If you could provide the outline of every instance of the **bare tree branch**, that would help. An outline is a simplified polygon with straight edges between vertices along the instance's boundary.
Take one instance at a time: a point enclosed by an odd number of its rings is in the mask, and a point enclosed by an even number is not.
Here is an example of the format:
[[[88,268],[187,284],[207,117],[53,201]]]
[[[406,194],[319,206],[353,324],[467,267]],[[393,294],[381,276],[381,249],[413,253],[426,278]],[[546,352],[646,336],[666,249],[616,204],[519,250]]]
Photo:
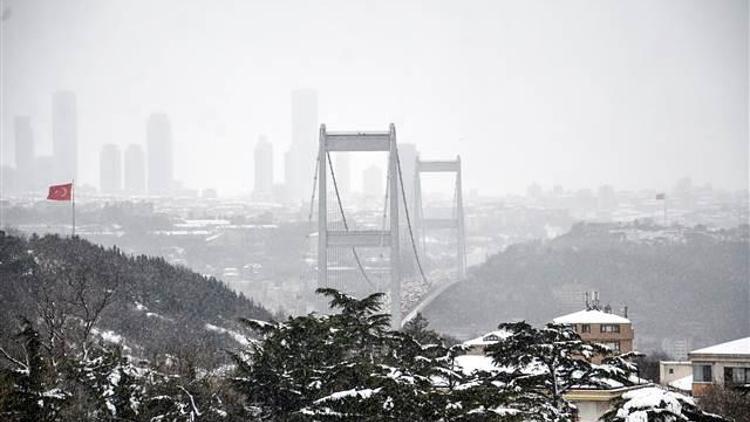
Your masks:
[[[21,368],[27,371],[29,370],[29,366],[18,360],[14,358],[9,354],[6,352],[4,348],[0,347],[0,353],[2,353],[3,357],[9,361],[15,364]]]

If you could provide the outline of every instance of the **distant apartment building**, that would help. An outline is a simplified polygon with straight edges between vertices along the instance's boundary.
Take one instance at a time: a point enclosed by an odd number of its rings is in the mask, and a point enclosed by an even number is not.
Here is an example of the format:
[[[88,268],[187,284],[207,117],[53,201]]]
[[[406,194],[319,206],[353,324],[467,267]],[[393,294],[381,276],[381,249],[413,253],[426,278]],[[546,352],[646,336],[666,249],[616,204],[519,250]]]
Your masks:
[[[52,122],[53,152],[55,168],[55,177],[58,182],[72,181],[77,175],[78,136],[77,127],[77,114],[76,97],[74,93],[69,91],[58,91],[53,94],[52,109]]]
[[[162,195],[170,193],[173,189],[173,145],[171,125],[167,115],[163,113],[157,113],[149,116],[147,123],[147,166],[148,172],[147,179],[148,193],[152,195]]]
[[[615,314],[610,311],[601,311],[596,304],[595,306],[580,311],[554,318],[552,323],[569,325],[578,333],[582,340],[602,345],[619,354],[630,352],[634,350],[634,338],[635,332],[629,319]],[[467,354],[474,355],[484,355],[487,347],[503,338],[507,334],[503,331],[493,331],[463,343],[467,348]]]
[[[661,343],[661,347],[664,352],[671,356],[676,360],[683,361],[687,361],[688,355],[691,348],[691,338],[668,338],[663,339]]]
[[[729,387],[739,387],[750,388],[750,337],[747,337],[692,351],[687,355],[692,367],[693,378],[692,383],[692,395],[699,397],[705,394],[706,390],[713,385],[719,385]]]
[[[108,194],[119,193],[122,189],[122,159],[120,149],[117,145],[111,144],[105,144],[102,148],[100,155],[100,192]]]
[[[146,168],[144,152],[140,145],[132,144],[126,148],[124,155],[124,190],[130,194],[141,194],[145,193],[146,185]]]
[[[589,308],[553,319],[553,323],[571,325],[579,336],[584,340],[605,346],[618,353],[626,353],[634,350],[634,330],[631,322],[628,318],[610,312],[606,312],[595,308]]]
[[[498,330],[487,333],[482,336],[469,340],[463,343],[463,346],[465,346],[467,355],[476,355],[481,356],[485,355],[487,347],[508,336],[507,332]]]

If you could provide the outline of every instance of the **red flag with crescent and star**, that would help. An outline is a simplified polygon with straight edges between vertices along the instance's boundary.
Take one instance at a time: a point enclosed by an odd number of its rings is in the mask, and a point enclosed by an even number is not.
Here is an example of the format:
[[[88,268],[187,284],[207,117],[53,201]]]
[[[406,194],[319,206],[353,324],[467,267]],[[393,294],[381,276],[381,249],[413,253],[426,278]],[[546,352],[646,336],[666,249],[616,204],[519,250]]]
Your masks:
[[[67,184],[55,185],[50,186],[47,198],[48,200],[63,201],[70,201],[72,197],[73,183],[67,183]]]

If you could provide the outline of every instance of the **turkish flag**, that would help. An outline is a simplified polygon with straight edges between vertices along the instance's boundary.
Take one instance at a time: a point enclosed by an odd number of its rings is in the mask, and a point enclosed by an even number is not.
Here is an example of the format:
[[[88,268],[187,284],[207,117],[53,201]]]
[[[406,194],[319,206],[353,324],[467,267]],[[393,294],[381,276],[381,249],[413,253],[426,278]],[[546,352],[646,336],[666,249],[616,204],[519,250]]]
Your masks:
[[[54,185],[50,186],[47,198],[48,200],[65,201],[70,201],[72,196],[73,183],[66,183],[68,184]]]

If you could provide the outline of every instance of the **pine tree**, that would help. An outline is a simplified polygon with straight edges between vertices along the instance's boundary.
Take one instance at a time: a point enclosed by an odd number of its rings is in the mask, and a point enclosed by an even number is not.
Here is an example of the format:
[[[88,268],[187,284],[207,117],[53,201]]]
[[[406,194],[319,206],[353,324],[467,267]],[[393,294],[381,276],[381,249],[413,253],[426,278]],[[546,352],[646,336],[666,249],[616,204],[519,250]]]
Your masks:
[[[68,418],[108,419],[106,418],[135,419],[139,412],[140,404],[143,400],[147,389],[147,380],[142,376],[143,368],[138,368],[127,358],[123,356],[121,347],[114,345],[99,344],[91,347],[88,353],[79,353],[78,358],[70,360],[64,369],[72,392],[74,405],[66,409]]]
[[[332,289],[320,289],[319,293],[328,297],[332,308],[341,312],[325,316],[314,314],[291,318],[284,322],[271,324],[247,320],[246,324],[263,334],[263,340],[253,345],[248,355],[234,354],[239,366],[238,389],[244,393],[260,419],[309,419],[322,420],[343,418],[353,420],[438,420],[449,401],[448,390],[436,388],[436,380],[459,376],[451,368],[448,350],[440,343],[423,345],[407,333],[389,331],[390,317],[386,314],[377,312],[382,308],[382,294],[375,294],[359,300]]]
[[[0,367],[0,372],[6,381],[7,394],[2,401],[3,406],[0,410],[0,415],[4,420],[25,422],[44,421],[54,421],[70,394],[60,388],[60,379],[51,369],[44,355],[39,332],[30,321],[24,318],[20,332],[16,337],[22,347],[24,358],[18,358],[14,357],[4,349],[0,349],[5,360],[10,363],[10,367]]]
[[[610,410],[602,416],[601,421],[606,422],[626,422],[634,420],[646,422],[666,422],[681,421],[704,422],[729,422],[725,418],[702,411],[691,397],[659,387],[647,387],[626,392],[615,402]]]
[[[429,322],[419,311],[415,316],[404,324],[402,331],[412,337],[421,344],[439,344],[443,342],[443,340],[439,334],[433,330],[428,329]]]
[[[575,409],[564,397],[565,393],[575,387],[609,387],[613,381],[629,386],[638,369],[627,360],[632,356],[613,356],[610,350],[600,345],[583,341],[569,325],[549,324],[542,328],[535,328],[525,322],[499,324],[498,329],[506,334],[500,340],[488,347],[487,352],[497,366],[508,369],[496,373],[493,380],[511,391],[518,390],[523,392],[515,403],[522,409],[531,410],[537,407],[544,416],[543,420],[567,420],[573,417]],[[590,361],[595,356],[604,357],[602,364],[595,364]]]

